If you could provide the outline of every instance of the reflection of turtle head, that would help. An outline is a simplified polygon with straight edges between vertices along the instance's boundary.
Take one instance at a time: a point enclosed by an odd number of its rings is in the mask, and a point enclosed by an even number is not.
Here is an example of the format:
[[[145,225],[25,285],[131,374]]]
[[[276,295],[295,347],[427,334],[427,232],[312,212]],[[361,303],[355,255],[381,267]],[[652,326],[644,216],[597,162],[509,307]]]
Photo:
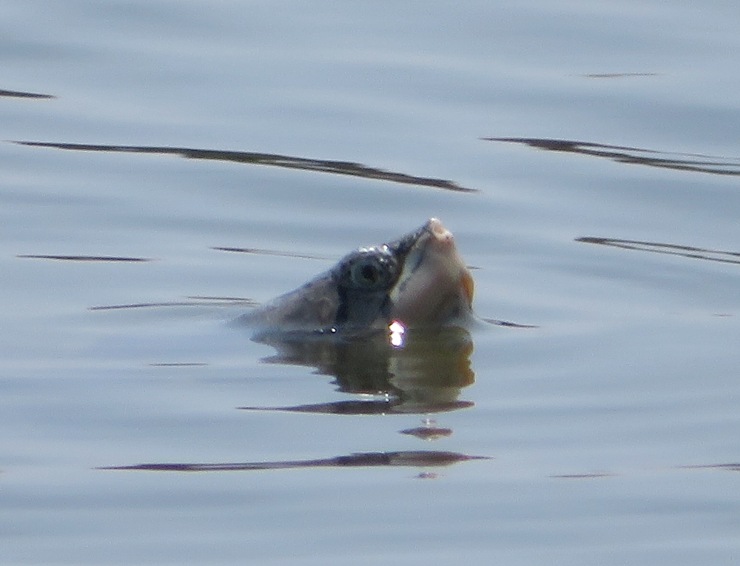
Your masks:
[[[434,217],[417,230],[387,244],[359,249],[346,256],[331,270],[292,292],[282,296],[247,317],[248,321],[273,331],[290,330],[360,330],[386,327],[392,320],[399,320],[405,327],[426,326],[441,326],[462,318],[470,313],[473,294],[473,280],[457,251],[452,234]]]
[[[410,330],[403,347],[392,347],[382,332],[334,340],[310,333],[273,333],[263,337],[263,341],[277,349],[276,355],[263,359],[262,362],[315,367],[318,374],[334,376],[339,390],[348,393],[372,395],[372,399],[357,399],[286,407],[282,410],[352,414],[387,413],[428,413],[454,410],[472,406],[471,402],[458,399],[462,390],[474,382],[475,377],[470,358],[473,348],[472,338],[466,329],[456,326],[442,328]]]

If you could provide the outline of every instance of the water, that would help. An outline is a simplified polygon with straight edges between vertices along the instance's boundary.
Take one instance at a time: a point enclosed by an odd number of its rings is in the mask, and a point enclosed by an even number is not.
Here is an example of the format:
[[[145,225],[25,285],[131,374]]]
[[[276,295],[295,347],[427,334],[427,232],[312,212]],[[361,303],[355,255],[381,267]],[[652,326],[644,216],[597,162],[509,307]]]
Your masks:
[[[498,562],[512,564],[731,564],[740,550],[738,481],[740,252],[738,10],[729,2],[514,3],[305,5],[301,3],[24,2],[1,7],[0,165],[0,321],[0,562],[4,564],[259,563]],[[436,215],[455,233],[462,255],[475,270],[477,313],[520,326],[486,325],[445,341],[448,380],[394,379],[400,368],[416,367],[395,356],[369,355],[372,383],[341,378],[362,353],[317,352],[292,360],[229,323],[250,307],[304,282],[356,246],[386,241],[421,224]],[[434,360],[424,349],[411,362]]]

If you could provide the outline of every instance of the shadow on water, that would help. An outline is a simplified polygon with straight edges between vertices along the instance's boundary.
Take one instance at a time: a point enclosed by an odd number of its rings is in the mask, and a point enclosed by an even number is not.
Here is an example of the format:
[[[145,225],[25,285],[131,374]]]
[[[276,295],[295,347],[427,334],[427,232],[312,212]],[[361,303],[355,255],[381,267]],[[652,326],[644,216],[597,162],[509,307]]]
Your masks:
[[[644,241],[606,238],[589,236],[576,238],[576,242],[595,244],[623,249],[671,255],[716,262],[740,265],[740,252],[734,252],[724,251],[688,246]]]
[[[736,176],[740,175],[740,159],[733,159],[722,157],[698,154],[666,152],[632,147],[611,145],[590,142],[569,140],[540,138],[496,137],[487,137],[481,139],[488,141],[523,144],[534,148],[556,152],[572,153],[604,158],[621,163],[634,164],[685,171],[722,175]]]
[[[275,355],[263,359],[263,363],[307,366],[315,369],[318,374],[333,376],[339,391],[352,394],[364,394],[367,398],[303,405],[263,407],[237,407],[241,410],[258,411],[280,411],[339,415],[430,414],[472,407],[472,402],[458,399],[462,390],[473,383],[475,378],[470,361],[473,345],[472,338],[465,329],[452,327],[428,331],[409,331],[402,346],[392,346],[384,332],[348,339],[335,336],[312,336],[304,332],[263,335],[253,338],[276,349]],[[469,460],[488,459],[484,456],[473,456],[449,451],[427,450],[385,452],[360,452],[328,458],[276,461],[232,462],[151,463],[101,467],[97,469],[181,472],[245,471],[314,468],[383,467],[410,467],[423,468],[446,466]],[[451,435],[453,430],[436,426],[433,420],[425,418],[422,426],[398,431],[425,440],[433,440]],[[423,470],[418,477],[433,478],[435,474]]]
[[[275,348],[276,354],[262,360],[266,363],[297,365],[315,368],[318,374],[333,376],[338,390],[346,393],[367,395],[371,398],[335,401],[326,403],[275,407],[238,407],[243,410],[265,410],[349,415],[392,414],[423,414],[444,412],[471,407],[473,402],[458,399],[463,389],[472,384],[475,378],[469,359],[474,347],[468,330],[456,327],[424,331],[409,331],[402,347],[392,346],[383,332],[355,339],[342,339],[323,336],[307,337],[305,333],[286,333],[260,336],[256,339]]]
[[[347,400],[316,404],[278,407],[239,407],[239,409],[351,415],[367,415],[397,413],[427,413],[447,411],[473,406],[472,402],[458,400],[461,390],[474,382],[474,374],[469,364],[473,345],[468,332],[457,327],[416,335],[401,348],[392,347],[383,336],[371,336],[356,340],[306,339],[305,335],[262,337],[258,340],[276,348],[277,354],[262,361],[267,362],[315,367],[319,373],[333,375],[339,390],[347,393],[381,395],[381,399]],[[327,458],[298,460],[206,463],[148,463],[124,466],[100,467],[105,470],[188,472],[254,471],[315,468],[402,467],[428,468],[447,466],[461,462],[488,458],[447,451],[427,450],[357,453]],[[428,420],[425,426],[400,432],[428,440],[451,435],[451,430],[432,426]],[[418,477],[432,478],[436,475],[423,470]]]
[[[78,151],[173,155],[191,159],[200,159],[260,165],[352,176],[411,185],[435,188],[458,192],[479,192],[475,189],[463,187],[449,180],[424,177],[370,167],[357,163],[343,161],[314,159],[276,154],[174,147],[138,146],[127,146],[24,141],[14,141],[18,144],[31,147],[49,148]]]

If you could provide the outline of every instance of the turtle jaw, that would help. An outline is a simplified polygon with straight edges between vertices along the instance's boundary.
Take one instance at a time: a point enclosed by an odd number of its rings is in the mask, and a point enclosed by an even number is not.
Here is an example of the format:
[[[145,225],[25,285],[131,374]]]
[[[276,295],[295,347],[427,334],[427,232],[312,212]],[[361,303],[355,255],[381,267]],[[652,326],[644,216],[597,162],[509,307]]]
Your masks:
[[[421,325],[442,325],[464,317],[471,312],[474,289],[473,279],[457,250],[452,233],[436,218],[432,218],[415,234],[416,238],[407,250],[403,259],[403,268],[396,284],[390,294],[391,304],[391,318],[409,327]]]

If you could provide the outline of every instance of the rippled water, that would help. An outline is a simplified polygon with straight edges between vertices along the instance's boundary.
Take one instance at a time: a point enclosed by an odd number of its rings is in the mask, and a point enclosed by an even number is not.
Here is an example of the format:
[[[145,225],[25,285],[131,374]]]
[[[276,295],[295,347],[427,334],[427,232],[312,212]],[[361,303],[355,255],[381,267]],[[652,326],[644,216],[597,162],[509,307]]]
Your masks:
[[[731,564],[740,553],[738,323],[740,299],[740,126],[738,10],[731,2],[544,2],[380,5],[235,2],[5,2],[0,11],[0,123],[0,282],[0,563],[405,563],[500,562],[510,564]],[[436,215],[452,230],[476,280],[476,312],[496,324],[412,339],[402,351],[375,344],[259,343],[232,321],[250,308],[306,281],[356,246],[381,243],[416,227]]]

